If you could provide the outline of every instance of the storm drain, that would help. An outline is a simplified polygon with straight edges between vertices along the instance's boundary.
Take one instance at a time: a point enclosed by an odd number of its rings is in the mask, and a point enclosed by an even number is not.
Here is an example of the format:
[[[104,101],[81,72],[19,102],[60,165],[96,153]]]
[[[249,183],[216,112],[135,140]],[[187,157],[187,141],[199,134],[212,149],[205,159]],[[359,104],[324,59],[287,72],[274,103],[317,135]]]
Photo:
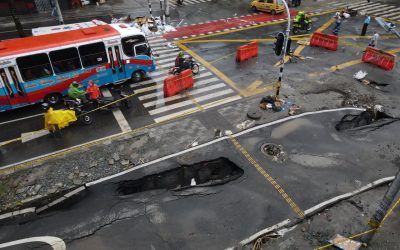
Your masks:
[[[282,162],[286,160],[287,158],[286,154],[283,150],[283,149],[282,145],[280,145],[272,143],[264,143],[261,147],[261,152],[269,158],[270,160],[278,162]]]
[[[179,167],[156,174],[146,176],[136,180],[129,180],[118,182],[117,192],[121,195],[127,195],[135,193],[158,189],[178,190],[185,189],[196,186],[204,186],[221,185],[239,178],[244,172],[243,170],[234,163],[226,158],[221,157],[213,160],[200,162],[190,165],[183,165]]]

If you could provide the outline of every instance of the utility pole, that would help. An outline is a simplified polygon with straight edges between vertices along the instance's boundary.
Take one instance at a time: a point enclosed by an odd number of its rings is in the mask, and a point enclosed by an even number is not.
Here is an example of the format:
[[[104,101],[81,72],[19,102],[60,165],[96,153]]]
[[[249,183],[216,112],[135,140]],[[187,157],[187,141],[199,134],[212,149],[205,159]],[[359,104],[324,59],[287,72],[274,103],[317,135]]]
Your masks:
[[[23,27],[18,17],[15,13],[15,5],[14,0],[8,0],[8,3],[10,15],[11,15],[15,24],[15,26],[19,36],[21,37],[25,37],[26,36],[24,32]]]
[[[378,206],[375,212],[375,213],[369,221],[368,223],[367,230],[373,230],[373,231],[369,233],[364,235],[361,239],[361,243],[362,242],[368,245],[375,233],[377,231],[372,229],[378,229],[380,226],[396,196],[400,189],[400,170],[399,170],[395,178],[386,193],[384,197]]]
[[[161,20],[162,22],[163,27],[165,24],[165,12],[163,10],[163,0],[160,0],[160,9],[162,13],[162,15],[161,19],[163,20]]]
[[[58,16],[58,21],[60,25],[64,24],[64,22],[60,7],[58,1],[59,0],[54,0],[55,8],[56,11]]]
[[[286,49],[287,51],[288,42],[290,34],[290,23],[291,19],[290,12],[288,5],[285,0],[282,1],[285,7],[287,15],[288,20],[287,24],[287,28],[285,34],[284,44],[283,49],[281,54],[282,58],[282,63],[279,72],[279,76],[276,86],[275,101],[279,101],[279,97],[282,79],[283,77],[283,72],[285,63]]]
[[[166,23],[169,24],[170,22],[170,17],[169,4],[168,0],[164,0],[165,11]]]

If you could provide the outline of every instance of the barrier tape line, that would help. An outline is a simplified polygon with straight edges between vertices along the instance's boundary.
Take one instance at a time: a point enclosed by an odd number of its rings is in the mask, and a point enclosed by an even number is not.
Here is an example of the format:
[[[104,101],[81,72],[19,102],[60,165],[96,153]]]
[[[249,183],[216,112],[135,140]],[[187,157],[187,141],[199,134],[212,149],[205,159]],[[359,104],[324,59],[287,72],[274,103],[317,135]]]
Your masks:
[[[275,179],[264,170],[254,159],[248,152],[238,141],[236,138],[232,137],[232,135],[228,135],[228,136],[230,140],[239,152],[241,152],[245,157],[251,164],[261,175],[265,177],[265,178],[279,193],[285,200],[296,214],[301,218],[304,218],[305,214],[293,200],[284,190],[275,180]]]
[[[394,210],[400,203],[400,197],[395,203],[387,212],[379,225],[375,228],[370,229],[358,234],[353,235],[349,237],[346,238],[351,239],[353,239],[361,236],[375,231],[378,232],[379,230],[382,226],[385,220],[391,215]],[[316,250],[320,250],[325,249],[329,247],[334,245],[333,242],[332,244],[328,244],[318,248],[316,248]],[[335,243],[335,244],[344,242],[348,239],[343,239],[341,240]]]

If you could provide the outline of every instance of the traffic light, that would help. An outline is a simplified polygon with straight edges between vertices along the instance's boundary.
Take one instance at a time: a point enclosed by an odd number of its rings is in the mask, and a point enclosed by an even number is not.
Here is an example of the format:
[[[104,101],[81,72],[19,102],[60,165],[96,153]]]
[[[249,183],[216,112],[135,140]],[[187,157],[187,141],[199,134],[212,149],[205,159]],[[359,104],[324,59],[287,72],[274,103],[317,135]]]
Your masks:
[[[291,45],[292,40],[289,38],[287,42],[286,53],[286,55],[290,55]]]
[[[280,31],[276,37],[275,36],[276,40],[274,44],[275,45],[274,50],[276,55],[279,56],[281,55],[283,49],[285,36],[283,36],[285,35],[281,32]]]

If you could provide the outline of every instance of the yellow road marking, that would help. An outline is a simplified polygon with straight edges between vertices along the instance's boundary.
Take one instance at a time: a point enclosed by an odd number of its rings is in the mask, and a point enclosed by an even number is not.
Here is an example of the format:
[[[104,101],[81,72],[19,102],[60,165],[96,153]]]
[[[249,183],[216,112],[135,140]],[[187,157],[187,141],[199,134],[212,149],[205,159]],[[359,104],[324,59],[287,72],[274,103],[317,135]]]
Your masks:
[[[178,42],[176,44],[178,47],[186,52],[196,59],[199,63],[206,67],[221,79],[231,87],[238,92],[241,96],[245,96],[245,93],[238,87],[236,83],[215,67],[196,53],[184,45]]]
[[[257,80],[255,81],[249,85],[246,89],[246,91],[252,91],[258,88],[263,82],[259,80]]]
[[[216,59],[210,62],[210,64],[212,64],[224,59],[231,56],[236,54],[238,52],[232,52],[234,53],[230,53],[222,57]]]
[[[237,150],[245,156],[245,157],[251,164],[262,176],[266,178],[271,185],[277,190],[282,197],[289,205],[292,209],[300,218],[304,218],[305,214],[293,200],[276,181],[265,171],[249,153],[238,141],[238,140],[230,135],[229,134],[229,138]]]
[[[330,69],[332,71],[341,70],[348,67],[358,64],[362,63],[362,61],[361,59],[358,59],[354,60],[337,65],[332,66]],[[387,51],[386,52],[394,54],[396,54],[400,52],[400,48],[396,48],[398,49],[395,49]]]
[[[200,111],[204,111],[204,109],[196,99],[191,95],[190,94],[189,92],[185,92],[185,96],[189,98],[196,106]]]

